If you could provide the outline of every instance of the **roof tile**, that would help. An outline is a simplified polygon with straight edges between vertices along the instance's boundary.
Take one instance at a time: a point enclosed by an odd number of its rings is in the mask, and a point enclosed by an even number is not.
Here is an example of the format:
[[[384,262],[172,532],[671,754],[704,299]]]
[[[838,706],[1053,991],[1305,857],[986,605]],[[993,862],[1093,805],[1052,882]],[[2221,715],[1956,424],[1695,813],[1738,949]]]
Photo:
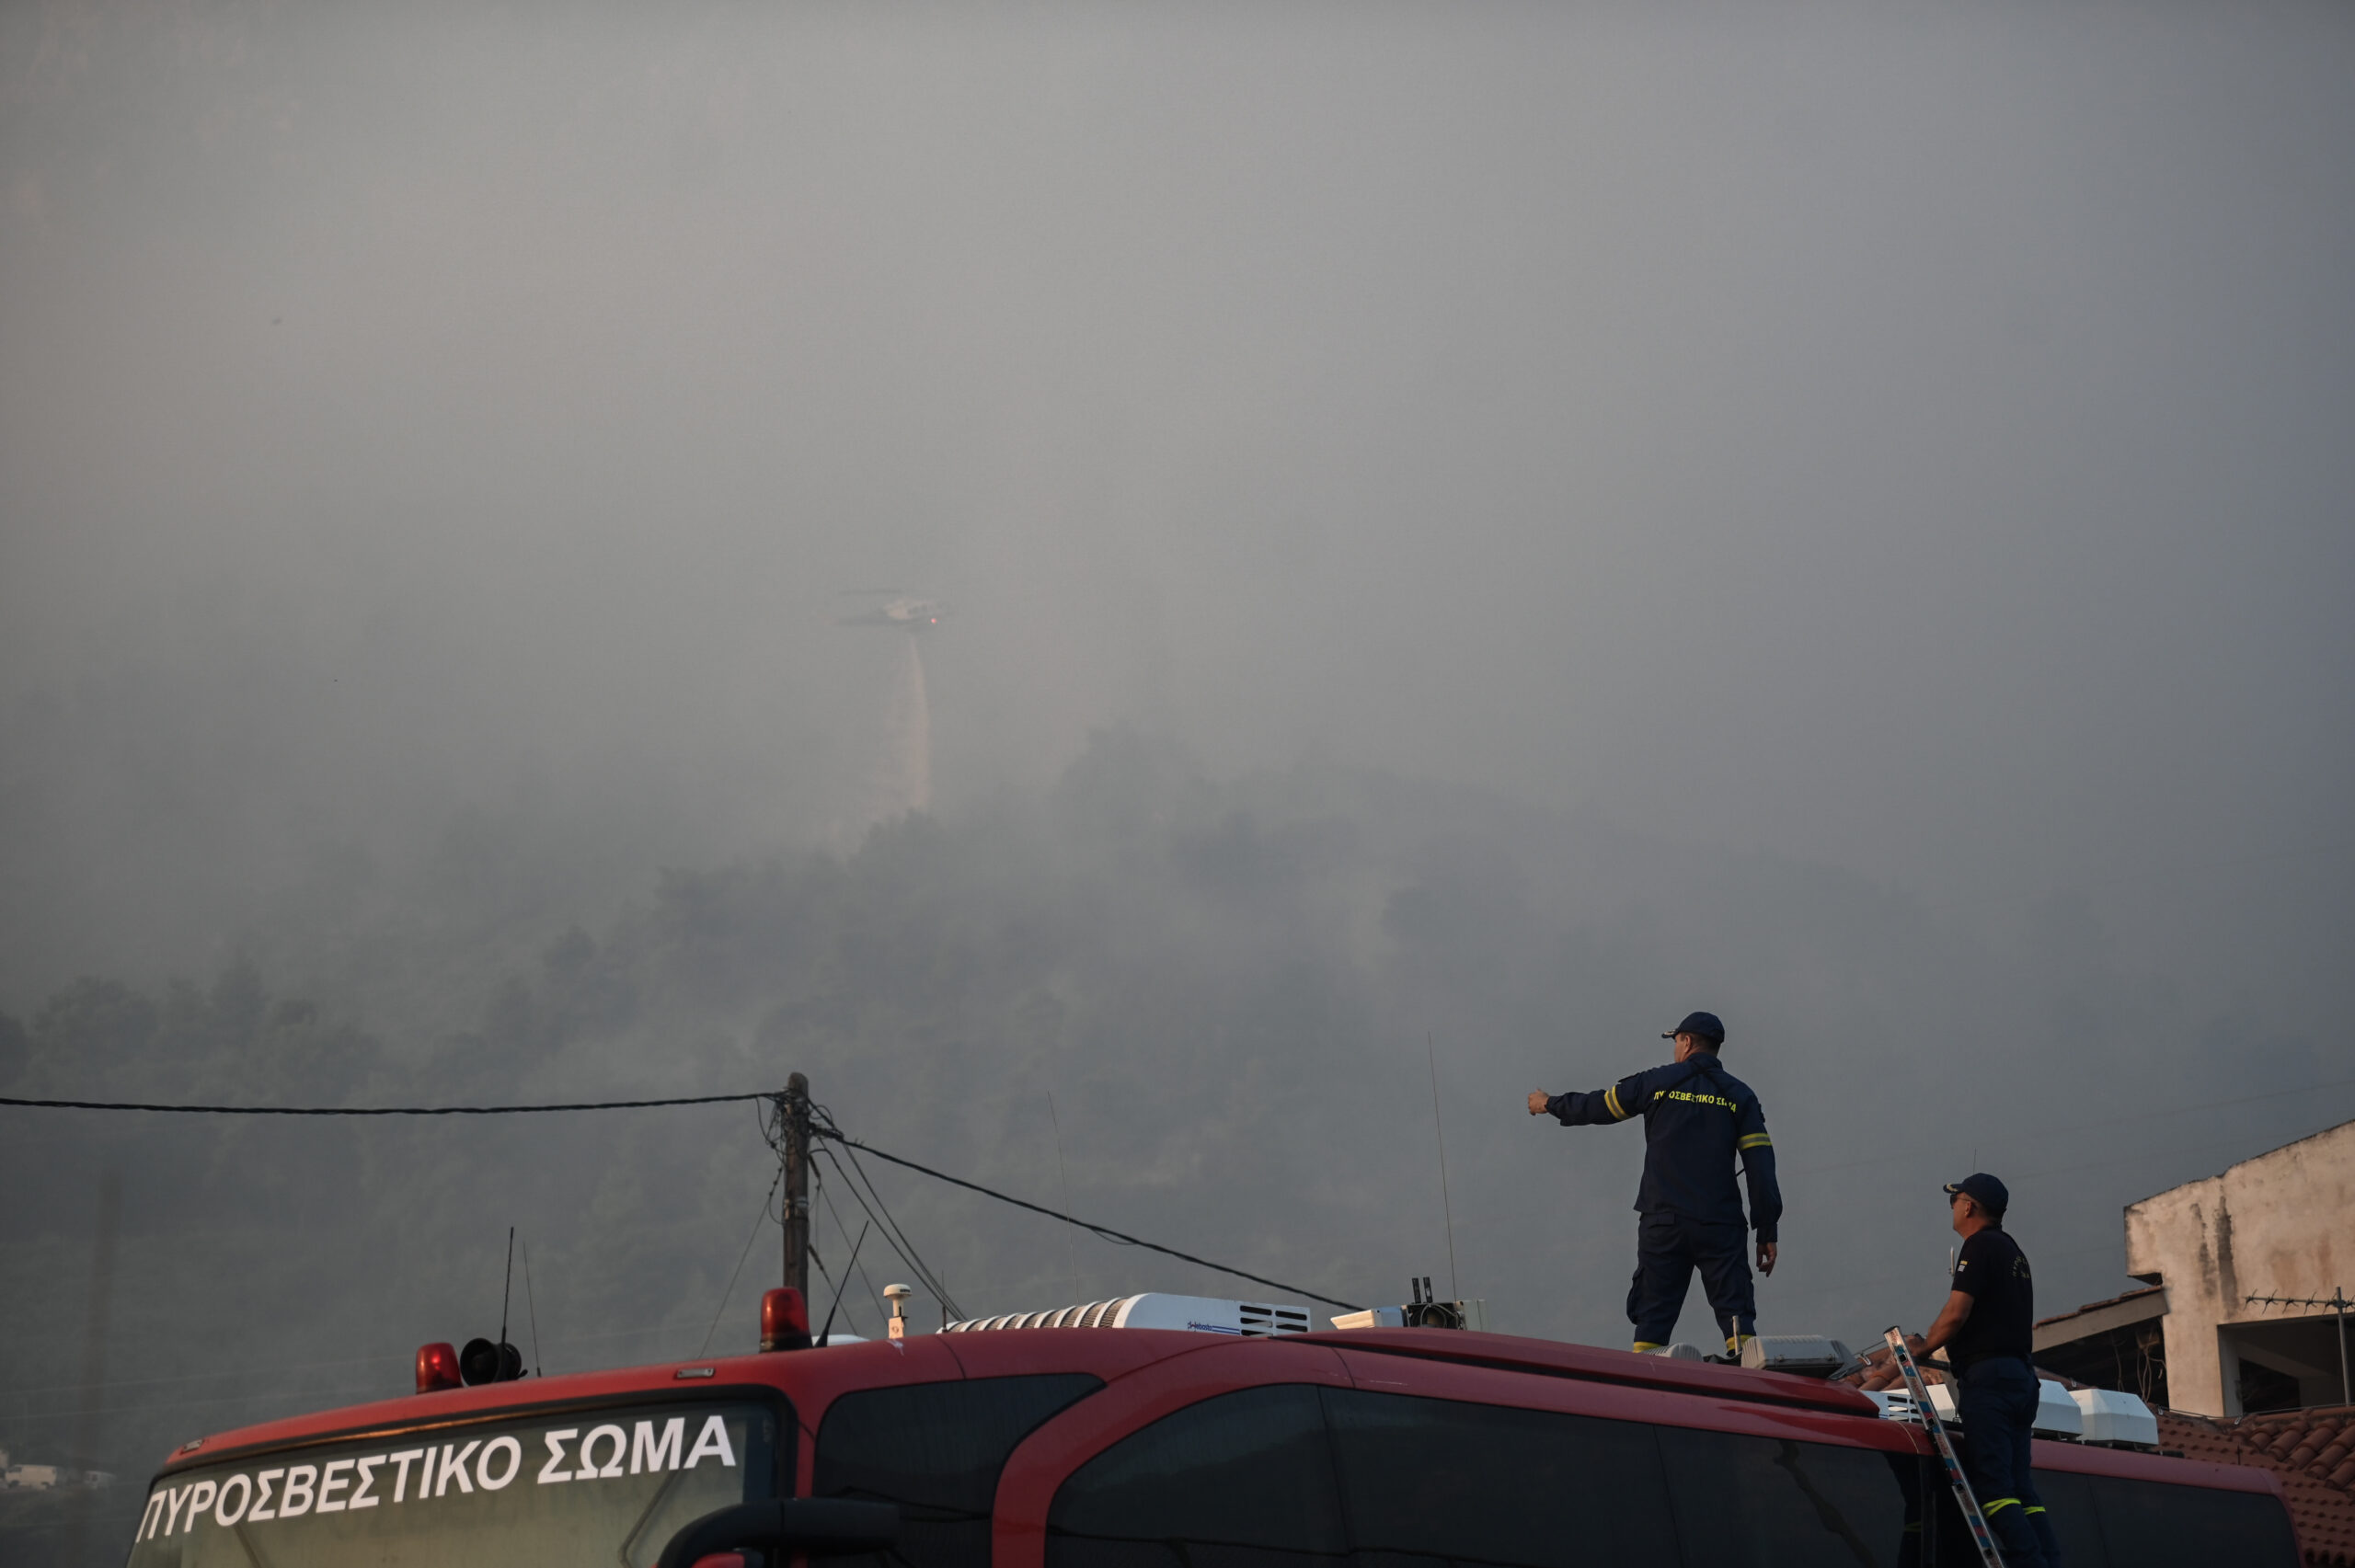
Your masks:
[[[2273,1471],[2279,1476],[2300,1536],[2306,1563],[2315,1568],[2355,1568],[2355,1406],[2255,1413],[2232,1422],[2171,1412],[2159,1412],[2162,1446],[2203,1460],[2255,1466]]]

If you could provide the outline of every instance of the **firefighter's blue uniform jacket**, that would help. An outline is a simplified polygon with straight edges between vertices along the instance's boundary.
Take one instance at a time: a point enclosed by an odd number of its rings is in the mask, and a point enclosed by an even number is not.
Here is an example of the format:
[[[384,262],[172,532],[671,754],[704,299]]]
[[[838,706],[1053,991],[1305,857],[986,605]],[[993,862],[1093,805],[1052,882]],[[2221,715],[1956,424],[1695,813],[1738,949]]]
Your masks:
[[[1637,1350],[1654,1348],[1669,1340],[1696,1266],[1730,1354],[1738,1354],[1740,1340],[1755,1333],[1754,1297],[1747,1256],[1744,1212],[1733,1169],[1739,1157],[1749,1190],[1748,1227],[1761,1242],[1775,1242],[1782,1206],[1772,1144],[1756,1093],[1719,1065],[1715,1055],[1702,1051],[1685,1060],[1640,1071],[1601,1092],[1552,1095],[1545,1108],[1565,1126],[1612,1124],[1640,1115],[1647,1124],[1647,1157],[1636,1207],[1639,1214],[1639,1261],[1627,1307]]]

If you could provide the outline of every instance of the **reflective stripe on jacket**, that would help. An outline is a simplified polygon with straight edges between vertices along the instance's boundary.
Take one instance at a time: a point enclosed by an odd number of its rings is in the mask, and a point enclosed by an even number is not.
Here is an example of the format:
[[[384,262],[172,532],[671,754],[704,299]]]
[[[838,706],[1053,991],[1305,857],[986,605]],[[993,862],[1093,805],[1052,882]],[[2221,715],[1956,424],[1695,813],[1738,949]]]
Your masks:
[[[1629,1076],[1600,1093],[1556,1094],[1546,1107],[1565,1126],[1611,1124],[1641,1116],[1646,1121],[1647,1157],[1636,1208],[1643,1213],[1666,1212],[1703,1221],[1744,1223],[1744,1212],[1733,1169],[1739,1157],[1749,1191],[1749,1222],[1761,1242],[1775,1242],[1782,1202],[1775,1176],[1774,1150],[1757,1095],[1705,1052],[1679,1063],[1666,1064]]]

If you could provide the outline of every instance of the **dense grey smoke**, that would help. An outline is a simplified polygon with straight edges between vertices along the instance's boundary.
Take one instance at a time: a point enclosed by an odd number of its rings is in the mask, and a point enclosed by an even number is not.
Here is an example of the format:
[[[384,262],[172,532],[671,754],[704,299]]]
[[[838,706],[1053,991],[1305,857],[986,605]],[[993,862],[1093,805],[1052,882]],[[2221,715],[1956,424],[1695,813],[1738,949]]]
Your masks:
[[[1594,1088],[1660,1056],[1659,1030],[1706,1006],[1769,1110],[1791,1206],[1766,1322],[1850,1335],[1931,1310],[1947,1243],[1935,1184],[1978,1166],[2005,1174],[2051,1305],[2119,1289],[2120,1204],[2355,1112],[2349,991],[2355,448],[2355,204],[2344,178],[2355,21],[2332,6],[1651,8],[399,7],[216,1],[0,8],[0,1094],[365,1104],[764,1090],[800,1069],[844,1127],[882,1146],[1256,1271],[1369,1302],[1445,1267],[1425,1041],[1436,1041],[1463,1283],[1510,1330],[1620,1342],[1637,1135],[1532,1122],[1527,1089]],[[188,1435],[401,1389],[418,1343],[493,1331],[507,1225],[530,1243],[538,1353],[549,1371],[748,1345],[777,1240],[762,1209],[775,1167],[748,1108],[492,1123],[197,1122],[0,1112],[0,1447],[40,1463],[80,1447],[134,1480]],[[879,1171],[892,1208],[968,1310],[1227,1283]],[[916,582],[959,607],[935,634],[836,629],[846,585]],[[27,1504],[0,1555],[62,1551],[74,1522]],[[867,1333],[895,1260],[871,1241],[844,1310]]]
[[[887,726],[886,765],[888,775],[870,806],[876,820],[884,820],[930,808],[932,791],[931,732],[932,719],[921,647],[915,637],[907,636],[897,652]]]

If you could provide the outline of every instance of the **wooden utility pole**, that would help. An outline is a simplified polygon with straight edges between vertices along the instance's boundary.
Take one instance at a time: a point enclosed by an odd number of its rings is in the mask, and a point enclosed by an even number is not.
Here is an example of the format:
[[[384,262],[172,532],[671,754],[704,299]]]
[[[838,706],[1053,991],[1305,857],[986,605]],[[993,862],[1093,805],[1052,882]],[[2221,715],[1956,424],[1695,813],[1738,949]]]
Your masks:
[[[783,1285],[801,1291],[808,1299],[810,1110],[809,1084],[805,1075],[798,1071],[791,1073],[778,1106],[784,1141]]]

